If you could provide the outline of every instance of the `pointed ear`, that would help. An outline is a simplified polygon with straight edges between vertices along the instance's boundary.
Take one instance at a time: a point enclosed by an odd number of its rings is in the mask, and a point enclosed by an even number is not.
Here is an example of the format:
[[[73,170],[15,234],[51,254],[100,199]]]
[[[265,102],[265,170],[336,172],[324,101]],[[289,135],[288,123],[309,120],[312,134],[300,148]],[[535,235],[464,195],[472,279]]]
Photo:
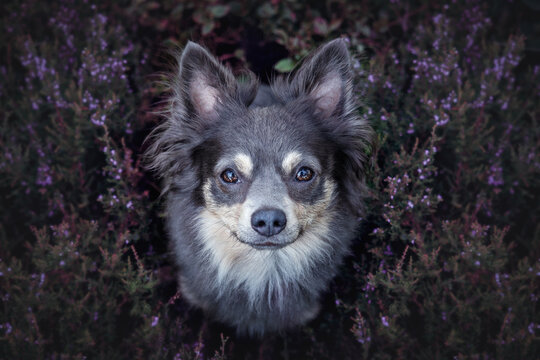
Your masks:
[[[323,117],[328,117],[334,114],[343,113],[350,102],[352,97],[352,76],[350,56],[344,39],[336,39],[320,47],[305,58],[297,69],[292,75],[293,76],[291,84],[294,95],[299,96],[306,95],[314,101],[316,106],[317,112],[321,113]]]
[[[177,86],[177,95],[182,97],[186,110],[202,118],[210,119],[214,119],[218,116],[216,111],[219,103],[224,103],[227,98],[234,97],[237,91],[237,83],[231,71],[222,65],[205,49],[201,46],[191,41],[190,40],[183,51],[179,60],[179,74]]]
[[[366,118],[358,115],[356,97],[353,91],[353,80],[352,61],[345,40],[337,39],[326,44],[311,53],[300,65],[292,75],[292,79],[287,86],[279,84],[281,92],[281,101],[287,104],[288,99],[308,99],[308,102],[302,101],[303,105],[315,106],[315,113],[320,115],[317,123],[333,140],[337,147],[335,155],[336,167],[335,169],[339,184],[348,195],[346,201],[352,211],[360,211],[364,208],[363,195],[366,189],[364,184],[365,172],[365,167],[368,161],[367,149],[371,146],[373,139],[373,132]],[[298,106],[299,111],[305,111],[306,106]]]

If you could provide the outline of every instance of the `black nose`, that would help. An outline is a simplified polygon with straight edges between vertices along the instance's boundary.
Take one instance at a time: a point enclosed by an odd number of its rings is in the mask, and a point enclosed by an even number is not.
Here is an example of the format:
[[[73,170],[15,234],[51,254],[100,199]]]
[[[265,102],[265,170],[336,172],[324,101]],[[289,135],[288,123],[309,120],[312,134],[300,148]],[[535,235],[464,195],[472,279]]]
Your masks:
[[[281,232],[285,228],[286,222],[286,216],[284,212],[278,209],[261,209],[253,213],[251,220],[252,228],[258,233],[267,237],[275,235]]]

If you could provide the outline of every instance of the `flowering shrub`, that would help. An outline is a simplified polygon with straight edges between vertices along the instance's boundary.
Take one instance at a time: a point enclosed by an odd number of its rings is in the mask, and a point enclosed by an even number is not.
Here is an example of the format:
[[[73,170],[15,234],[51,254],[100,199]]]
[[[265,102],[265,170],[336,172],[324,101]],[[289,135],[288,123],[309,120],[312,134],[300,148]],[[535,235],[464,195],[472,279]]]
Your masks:
[[[237,2],[120,2],[113,5],[64,0],[52,5],[30,0],[4,4],[0,49],[0,111],[2,118],[0,165],[0,358],[156,358],[187,359],[239,357],[390,358],[534,358],[540,351],[540,324],[538,313],[540,278],[539,202],[540,66],[533,63],[527,39],[515,27],[527,10],[507,1],[488,2],[464,0],[440,4],[432,2],[375,1],[370,4],[336,1],[310,6],[294,0],[263,1],[249,8]],[[370,120],[378,135],[368,182],[371,193],[353,253],[329,291],[322,313],[315,321],[283,338],[277,335],[245,344],[231,329],[210,330],[198,311],[189,310],[176,289],[161,219],[157,184],[141,167],[142,140],[159,120],[151,110],[163,89],[148,77],[164,69],[160,47],[192,38],[204,43],[233,67],[250,66],[264,78],[289,69],[315,45],[341,35],[347,36],[352,51],[365,53],[354,63],[361,114]]]

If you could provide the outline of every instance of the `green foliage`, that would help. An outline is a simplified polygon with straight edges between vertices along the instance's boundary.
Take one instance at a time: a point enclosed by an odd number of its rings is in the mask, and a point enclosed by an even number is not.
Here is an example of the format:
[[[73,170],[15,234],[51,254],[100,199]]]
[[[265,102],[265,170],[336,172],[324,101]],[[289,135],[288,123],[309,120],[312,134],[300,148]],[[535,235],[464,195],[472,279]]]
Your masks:
[[[265,1],[249,6],[242,2],[203,1],[199,2],[149,1],[86,4],[67,0],[52,5],[30,0],[3,4],[0,38],[0,122],[0,204],[0,358],[237,358],[242,352],[243,340],[223,329],[224,334],[206,334],[194,311],[186,309],[175,289],[160,219],[156,185],[140,166],[142,140],[159,119],[149,109],[164,90],[148,79],[151,74],[164,70],[158,49],[164,44],[183,44],[190,38],[201,41],[233,66],[247,63],[247,49],[241,46],[254,30],[260,33],[264,44],[278,44],[288,54],[269,67],[287,73],[311,48],[329,39],[346,35],[352,52],[365,52],[354,64],[361,115],[370,120],[378,136],[368,180],[367,212],[353,254],[328,295],[332,299],[315,322],[286,337],[273,336],[246,356],[304,358],[534,358],[540,351],[538,304],[540,281],[540,163],[538,155],[540,143],[540,66],[533,63],[529,46],[537,39],[520,35],[516,26],[526,11],[506,2],[457,1],[444,5],[426,1],[326,2],[308,5],[294,0]]]
[[[293,60],[289,58],[285,58],[277,62],[274,67],[277,71],[284,73],[286,73],[292,71],[296,64]]]

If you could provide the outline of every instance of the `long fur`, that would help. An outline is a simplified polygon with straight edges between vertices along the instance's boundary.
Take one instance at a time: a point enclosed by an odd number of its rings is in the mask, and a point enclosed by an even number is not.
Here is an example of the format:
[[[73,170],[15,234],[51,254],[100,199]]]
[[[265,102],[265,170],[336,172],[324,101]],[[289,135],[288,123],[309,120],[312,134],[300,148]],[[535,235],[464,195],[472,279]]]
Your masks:
[[[149,138],[151,144],[146,153],[148,168],[162,177],[162,194],[166,197],[167,227],[179,269],[179,280],[182,293],[191,304],[202,308],[214,318],[237,327],[240,332],[255,334],[282,330],[305,323],[317,315],[320,295],[337,272],[354,236],[359,212],[363,209],[364,180],[366,153],[372,138],[371,127],[357,114],[352,82],[351,59],[343,40],[335,40],[321,47],[308,56],[290,76],[276,79],[269,89],[262,87],[256,98],[258,83],[250,73],[239,84],[230,72],[203,48],[190,42],[178,58],[178,69],[171,76],[171,95],[164,115],[165,121],[152,132]],[[246,210],[241,199],[249,197],[264,204],[266,200],[246,190],[232,197],[219,191],[213,172],[222,154],[229,153],[234,146],[241,146],[244,150],[238,158],[254,162],[249,171],[262,171],[260,167],[275,158],[279,158],[275,166],[286,162],[287,172],[294,166],[293,160],[302,158],[302,151],[318,158],[324,169],[306,198],[307,190],[285,190],[279,197],[280,205],[296,214],[288,220],[297,221],[301,231],[295,241],[279,249],[261,250],[239,240],[235,228],[240,212]],[[274,186],[278,189],[288,188],[278,175],[253,178],[262,182],[261,189]]]

